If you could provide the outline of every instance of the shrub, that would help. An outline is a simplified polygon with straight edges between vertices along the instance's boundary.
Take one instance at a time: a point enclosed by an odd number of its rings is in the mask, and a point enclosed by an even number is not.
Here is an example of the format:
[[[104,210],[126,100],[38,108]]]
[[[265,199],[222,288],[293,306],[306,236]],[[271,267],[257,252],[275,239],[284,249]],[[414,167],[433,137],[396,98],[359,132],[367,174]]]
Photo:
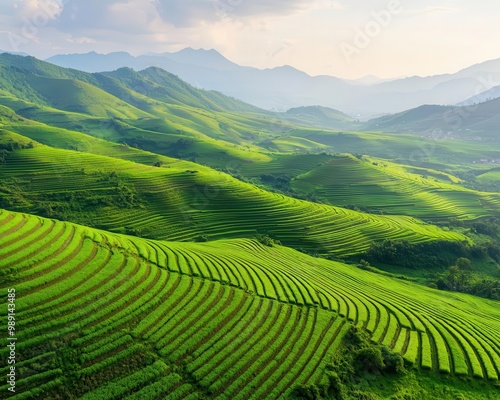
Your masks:
[[[281,245],[281,242],[272,238],[268,235],[262,234],[257,234],[255,237],[260,243],[266,246],[270,247],[274,247],[274,245]]]
[[[358,266],[358,268],[365,270],[370,270],[371,268],[369,262],[363,259],[361,259],[357,266]]]
[[[293,390],[293,394],[294,398],[298,399],[311,400],[320,400],[321,398],[319,390],[316,386],[312,385],[299,385]]]
[[[354,358],[357,369],[362,371],[374,373],[378,373],[382,372],[385,367],[384,360],[382,353],[381,348],[373,346],[365,347],[361,349],[356,352]]]
[[[346,389],[342,381],[337,373],[329,371],[327,374],[328,383],[327,394],[330,398],[337,400],[342,400],[346,398]]]
[[[396,353],[392,353],[385,345],[382,349],[382,355],[385,366],[384,371],[388,373],[395,374],[401,374],[405,372],[404,361],[400,354]]]

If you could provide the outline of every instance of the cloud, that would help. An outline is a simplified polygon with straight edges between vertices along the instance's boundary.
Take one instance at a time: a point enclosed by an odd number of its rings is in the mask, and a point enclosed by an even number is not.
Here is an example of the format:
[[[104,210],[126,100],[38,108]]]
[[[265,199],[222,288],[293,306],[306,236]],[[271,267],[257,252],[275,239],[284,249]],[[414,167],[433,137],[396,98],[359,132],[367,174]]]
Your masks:
[[[419,10],[408,11],[403,15],[412,16],[429,15],[433,15],[445,13],[454,13],[463,11],[457,8],[441,6],[429,6]]]
[[[64,6],[64,8],[60,16],[55,25],[59,29],[63,31],[80,31],[88,29],[102,28],[108,26],[112,26],[116,24],[116,19],[112,16],[111,7],[116,4],[123,3],[123,0],[101,1],[103,0],[69,0]]]
[[[319,9],[330,9],[341,10],[345,9],[344,5],[342,5],[339,1],[329,0],[316,0],[313,5],[314,8]]]
[[[76,33],[85,36],[88,32],[93,30],[123,32],[124,34],[150,32],[152,29],[152,24],[155,19],[160,20],[152,0],[65,0],[64,8],[59,17],[53,24],[54,27],[64,32]]]
[[[71,36],[67,38],[66,37],[66,41],[70,43],[83,44],[90,44],[95,43],[97,42],[93,39],[86,37],[75,37]]]
[[[13,13],[16,18],[26,18],[36,20],[40,20],[44,19],[53,20],[59,16],[63,10],[64,3],[68,1],[58,0],[15,0],[12,5]]]
[[[338,1],[326,0],[319,0],[315,1],[307,0],[275,0],[271,1],[267,0],[150,0],[155,3],[159,13],[166,22],[177,27],[189,27],[197,24],[201,22],[216,22],[223,18],[227,18],[244,19],[250,17],[281,16],[287,15],[313,8],[318,4],[329,7],[342,7]]]

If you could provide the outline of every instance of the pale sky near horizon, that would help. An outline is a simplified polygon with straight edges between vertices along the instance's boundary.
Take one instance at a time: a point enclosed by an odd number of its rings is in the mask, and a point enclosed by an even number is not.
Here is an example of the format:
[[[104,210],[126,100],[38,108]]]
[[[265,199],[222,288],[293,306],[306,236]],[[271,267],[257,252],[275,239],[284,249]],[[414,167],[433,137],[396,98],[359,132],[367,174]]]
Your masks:
[[[0,50],[26,52],[42,59],[55,54],[72,53],[126,51],[134,55],[177,51],[185,47],[215,49],[235,63],[262,68],[291,65],[312,75],[326,74],[346,78],[357,78],[370,75],[386,78],[419,75],[423,76],[454,72],[473,64],[500,57],[500,46],[497,41],[500,36],[500,2],[492,0],[467,1],[463,0],[367,0],[155,0],[1,0],[0,5]]]

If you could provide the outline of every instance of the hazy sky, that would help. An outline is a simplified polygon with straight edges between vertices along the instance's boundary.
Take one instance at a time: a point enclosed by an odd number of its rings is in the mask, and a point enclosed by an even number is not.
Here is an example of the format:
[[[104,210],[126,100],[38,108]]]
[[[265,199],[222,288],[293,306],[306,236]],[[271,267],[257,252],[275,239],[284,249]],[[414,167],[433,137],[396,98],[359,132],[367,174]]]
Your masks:
[[[240,64],[266,68],[288,64],[314,75],[326,74],[349,78],[355,78],[371,74],[384,78],[414,75],[429,75],[455,71],[479,62],[500,57],[500,22],[500,2],[496,0],[417,0],[163,0],[0,0],[0,50],[25,52],[43,59],[59,53],[70,53],[126,51],[135,55],[151,52],[171,52],[187,47],[210,49],[214,48],[231,60]]]

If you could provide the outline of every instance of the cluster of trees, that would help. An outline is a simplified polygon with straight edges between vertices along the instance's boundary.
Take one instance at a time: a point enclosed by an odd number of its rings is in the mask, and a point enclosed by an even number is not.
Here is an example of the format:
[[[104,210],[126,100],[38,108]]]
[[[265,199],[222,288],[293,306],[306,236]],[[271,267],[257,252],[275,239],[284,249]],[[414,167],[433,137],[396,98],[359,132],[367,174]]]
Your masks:
[[[291,191],[290,182],[291,184],[292,177],[289,175],[262,174],[260,177],[261,182],[274,188],[280,190],[285,191]]]
[[[400,266],[413,269],[433,269],[447,267],[451,265],[458,257],[467,257],[479,251],[475,246],[471,245],[467,242],[447,241],[435,241],[426,243],[412,244],[406,240],[386,240],[380,243],[373,243],[369,250],[363,257],[370,262],[380,263]]]
[[[34,148],[34,143],[30,142],[26,144],[17,142],[11,139],[12,140],[10,140],[6,142],[0,143],[0,151],[3,150],[7,152],[11,152],[17,150],[23,149]],[[5,155],[5,152],[0,153]]]
[[[225,168],[215,168],[215,169],[228,174],[237,179],[243,182],[249,183],[273,193],[279,193],[294,198],[322,204],[326,202],[324,199],[319,198],[316,194],[299,191],[291,187],[291,183],[294,177],[286,174],[263,174],[256,178],[248,178],[236,170]]]
[[[364,399],[376,399],[371,393],[361,390],[362,382],[366,381],[367,377],[388,376],[403,376],[406,372],[404,361],[400,355],[392,352],[385,346],[371,343],[368,334],[356,327],[352,327],[344,338],[342,343],[332,364],[328,366],[326,377],[319,385],[299,385],[293,389],[292,398],[299,400],[319,400],[324,399],[345,400],[353,398]]]
[[[38,215],[49,218],[54,218],[62,220],[70,220],[75,213],[88,212],[92,212],[104,207],[130,208],[141,207],[143,203],[134,186],[119,182],[112,189],[112,193],[102,194],[97,194],[91,191],[83,191],[63,193],[49,193],[37,195],[36,203],[38,206],[36,211]]]
[[[262,244],[269,247],[273,247],[276,245],[282,245],[281,241],[276,239],[271,238],[269,235],[265,234],[257,234],[254,238]]]
[[[379,263],[399,266],[413,269],[437,271],[430,277],[429,286],[437,289],[462,292],[472,294],[481,297],[500,300],[500,266],[497,266],[497,272],[486,277],[483,272],[479,274],[471,259],[481,262],[495,262],[500,263],[500,242],[493,240],[476,245],[472,245],[466,242],[455,242],[441,241],[418,244],[411,244],[406,241],[387,240],[381,243],[373,244],[358,265],[361,269],[372,270],[369,263]],[[474,222],[472,229],[494,235],[499,232],[497,222]]]
[[[468,259],[463,257],[458,259],[454,265],[449,267],[444,274],[436,274],[429,286],[437,289],[455,291],[472,294],[478,296],[491,299],[500,300],[500,280],[489,278],[476,278],[473,273],[474,269],[473,263]],[[500,268],[498,268],[497,276],[500,278]]]
[[[257,186],[263,186],[264,189],[274,192],[278,192],[287,196],[299,199],[313,202],[318,203],[323,203],[323,200],[318,197],[313,193],[308,193],[296,190],[291,187],[291,183],[293,179],[293,177],[287,174],[262,174],[259,178],[261,185]]]
[[[471,223],[470,229],[471,233],[481,234],[489,236],[492,238],[498,238],[500,234],[500,221],[496,218],[490,218],[492,219],[478,221]]]
[[[455,172],[455,175],[464,181],[463,186],[475,190],[486,192],[500,192],[500,182],[498,181],[481,182],[477,181],[476,176],[476,171],[468,171],[466,172]]]

